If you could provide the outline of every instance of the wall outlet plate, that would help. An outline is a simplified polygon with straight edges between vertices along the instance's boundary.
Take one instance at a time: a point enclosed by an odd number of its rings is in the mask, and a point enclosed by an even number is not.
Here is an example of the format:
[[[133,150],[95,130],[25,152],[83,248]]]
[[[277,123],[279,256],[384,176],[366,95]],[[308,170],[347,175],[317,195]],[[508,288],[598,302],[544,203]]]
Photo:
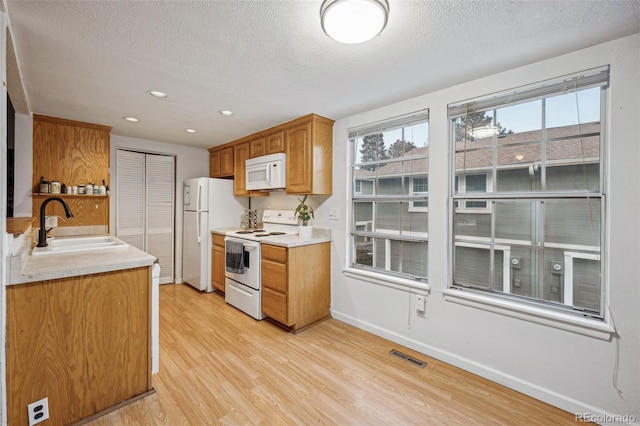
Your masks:
[[[28,405],[28,414],[29,426],[37,424],[49,418],[48,397],[46,397]]]

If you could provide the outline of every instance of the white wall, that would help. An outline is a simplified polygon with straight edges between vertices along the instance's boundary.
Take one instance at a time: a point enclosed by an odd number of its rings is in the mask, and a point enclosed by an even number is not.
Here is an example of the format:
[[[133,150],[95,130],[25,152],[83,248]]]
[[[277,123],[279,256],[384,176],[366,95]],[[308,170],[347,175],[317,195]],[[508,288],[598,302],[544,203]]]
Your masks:
[[[121,148],[132,149],[136,151],[172,155],[176,155],[175,216],[175,282],[182,282],[182,220],[183,216],[182,183],[185,179],[209,176],[209,154],[207,150],[203,149],[127,137],[115,135],[111,135],[110,156],[111,160],[110,169],[111,194],[110,201],[110,233],[115,234],[115,199],[114,195],[117,190],[116,149]]]
[[[15,168],[14,181],[14,217],[28,217],[32,216],[32,179],[33,161],[32,157],[33,143],[32,137],[33,133],[33,119],[31,115],[19,114],[15,114],[15,157],[14,164]]]
[[[640,33],[559,57],[445,89],[340,120],[334,125],[334,192],[318,211],[317,226],[333,226],[334,248],[332,255],[332,314],[337,318],[520,391],[574,413],[634,415],[640,422],[640,222],[640,178],[637,172],[640,156]],[[449,173],[447,104],[607,64],[611,64],[609,123],[608,135],[607,230],[606,258],[609,308],[620,338],[606,341],[445,301],[441,293],[449,284],[447,190]],[[350,155],[346,129],[425,108],[430,110],[429,282],[431,289],[424,318],[415,315],[415,296],[403,291],[345,277],[342,270],[348,263],[348,228],[344,219],[348,214],[349,159]],[[328,221],[328,209],[338,209],[340,221]]]

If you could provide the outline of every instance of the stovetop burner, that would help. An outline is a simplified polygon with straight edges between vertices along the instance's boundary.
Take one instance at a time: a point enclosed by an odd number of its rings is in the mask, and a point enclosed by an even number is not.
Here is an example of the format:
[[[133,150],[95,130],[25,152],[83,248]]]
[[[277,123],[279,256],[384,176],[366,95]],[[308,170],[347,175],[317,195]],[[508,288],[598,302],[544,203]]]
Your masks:
[[[264,229],[245,229],[241,230],[235,231],[236,234],[251,234],[255,233],[268,232]]]

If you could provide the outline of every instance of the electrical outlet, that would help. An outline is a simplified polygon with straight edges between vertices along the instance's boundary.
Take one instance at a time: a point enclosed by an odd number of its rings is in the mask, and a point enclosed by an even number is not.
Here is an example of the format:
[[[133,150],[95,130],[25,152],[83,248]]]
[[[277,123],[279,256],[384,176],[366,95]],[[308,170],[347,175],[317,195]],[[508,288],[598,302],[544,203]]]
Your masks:
[[[45,221],[45,228],[53,228],[58,226],[58,217],[56,216],[46,216]]]
[[[48,397],[46,397],[28,405],[28,412],[29,426],[37,424],[49,418]]]
[[[418,295],[416,299],[416,312],[417,314],[422,316],[425,314],[426,306],[426,300],[425,296],[419,295]]]

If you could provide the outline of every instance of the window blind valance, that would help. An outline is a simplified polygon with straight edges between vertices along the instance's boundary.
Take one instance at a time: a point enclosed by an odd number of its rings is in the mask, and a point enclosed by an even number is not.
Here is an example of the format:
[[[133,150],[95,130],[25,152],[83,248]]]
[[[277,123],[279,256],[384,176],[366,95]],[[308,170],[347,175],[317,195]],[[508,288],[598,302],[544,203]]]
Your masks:
[[[520,103],[529,102],[555,94],[562,93],[569,93],[576,90],[597,87],[608,86],[609,76],[609,67],[608,65],[553,79],[494,94],[478,98],[455,103],[448,106],[448,110],[449,118],[455,118],[464,116],[473,113],[483,112],[500,106],[511,105],[516,105]]]
[[[408,126],[422,122],[428,121],[429,117],[429,109],[423,110],[385,120],[381,122],[372,123],[359,127],[348,129],[348,137],[351,139],[377,133],[381,133],[385,131]]]

